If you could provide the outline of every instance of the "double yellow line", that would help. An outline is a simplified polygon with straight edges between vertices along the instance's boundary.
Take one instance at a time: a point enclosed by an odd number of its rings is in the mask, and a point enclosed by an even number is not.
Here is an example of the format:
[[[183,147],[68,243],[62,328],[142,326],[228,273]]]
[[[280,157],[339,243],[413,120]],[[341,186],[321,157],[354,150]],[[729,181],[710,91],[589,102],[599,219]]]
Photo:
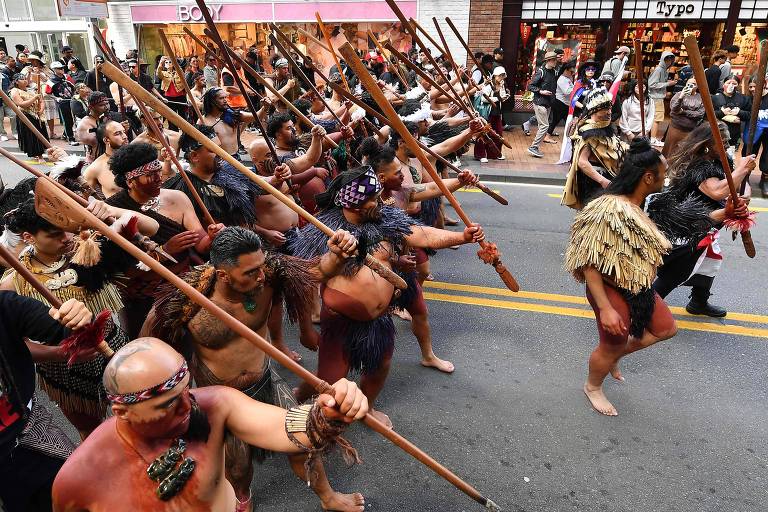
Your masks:
[[[426,281],[424,285],[424,297],[429,300],[487,307],[593,319],[594,314],[585,297],[527,291],[513,292],[506,289],[433,281]],[[691,315],[679,307],[669,307],[675,316],[679,329],[764,338],[768,338],[768,329],[741,325],[746,324],[768,325],[768,316],[743,313],[729,312],[726,320],[722,323],[714,323],[707,317]],[[503,297],[512,297],[525,300],[515,300],[488,298],[488,296]],[[567,304],[576,306],[565,306],[561,304]]]

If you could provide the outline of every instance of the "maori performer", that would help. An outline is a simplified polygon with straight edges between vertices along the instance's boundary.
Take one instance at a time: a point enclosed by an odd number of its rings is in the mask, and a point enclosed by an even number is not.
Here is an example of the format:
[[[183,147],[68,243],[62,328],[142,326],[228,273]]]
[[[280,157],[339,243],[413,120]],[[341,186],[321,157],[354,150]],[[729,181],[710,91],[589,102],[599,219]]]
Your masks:
[[[589,374],[583,389],[593,408],[604,415],[615,416],[619,413],[605,395],[602,388],[605,377],[610,373],[616,380],[623,380],[618,366],[619,358],[676,335],[676,324],[666,304],[652,288],[652,283],[663,257],[671,248],[671,244],[641,208],[648,195],[662,191],[667,169],[666,160],[652,147],[647,139],[637,138],[633,142],[619,172],[600,196],[594,199],[575,217],[572,227],[570,241],[565,254],[565,268],[580,282],[586,282],[586,296],[596,315],[599,342],[589,359]]]
[[[303,91],[297,80],[291,77],[289,61],[286,58],[280,57],[273,63],[274,73],[271,77],[266,77],[267,82],[278,91],[281,96],[285,97],[288,101],[293,102],[303,95]],[[271,101],[278,113],[286,113],[288,109],[280,100],[280,98],[268,90],[267,96]]]
[[[670,182],[668,191],[679,203],[692,196],[698,200],[705,212],[716,217],[714,227],[698,236],[683,238],[666,259],[654,284],[654,288],[662,298],[680,285],[691,286],[690,300],[686,306],[687,313],[721,318],[727,316],[727,310],[719,306],[709,303],[713,282],[723,263],[723,258],[719,242],[720,231],[723,226],[725,201],[730,195],[723,167],[719,159],[710,125],[705,122],[693,130],[689,136],[678,144],[677,150],[670,160],[669,173]],[[755,155],[750,155],[741,159],[732,173],[737,190],[755,167]],[[737,201],[739,208],[742,201],[747,205],[752,191],[747,182],[744,196]],[[719,122],[722,140],[726,141],[729,133],[725,123]]]
[[[146,107],[156,124],[161,130],[166,143],[178,154],[179,147],[180,132],[174,131],[163,127],[164,125],[164,119],[160,114],[150,107]],[[142,123],[144,130],[135,137],[132,143],[140,143],[140,142],[152,144],[160,153],[164,148],[162,142],[156,139],[154,132],[150,129],[144,117],[143,112],[139,112],[139,117]],[[169,170],[164,172],[164,175],[168,175],[173,172]]]
[[[384,205],[392,206],[407,212],[410,204],[442,196],[442,193],[435,183],[415,184],[409,175],[409,185],[404,185],[406,179],[405,173],[411,174],[409,170],[403,171],[402,165],[391,146],[368,148],[369,162],[382,186],[381,198]],[[421,364],[426,367],[431,367],[447,373],[452,373],[455,369],[453,363],[439,358],[435,355],[433,350],[428,308],[424,299],[421,283],[417,278],[416,267],[428,260],[425,249],[417,248],[401,258],[402,269],[408,279],[409,290],[403,295],[409,299],[401,305],[410,314],[412,331],[418,342],[422,353]],[[464,170],[454,179],[444,180],[445,185],[453,192],[462,187],[477,184],[478,178],[469,170]],[[366,142],[369,146],[376,143],[370,137]]]
[[[266,334],[268,318],[275,302],[284,303],[290,320],[295,321],[310,307],[316,284],[327,280],[340,272],[346,259],[353,255],[356,242],[348,232],[338,231],[328,242],[330,249],[319,261],[309,262],[263,249],[261,241],[255,233],[239,227],[228,227],[221,231],[212,245],[209,264],[196,268],[184,276],[185,280],[231,314],[262,335]],[[276,372],[270,359],[248,341],[233,333],[207,311],[199,307],[178,290],[172,289],[157,301],[145,327],[145,332],[154,336],[164,336],[171,344],[184,352],[190,351],[190,369],[197,386],[226,386],[237,389],[255,400],[288,409],[297,405],[290,388]],[[253,448],[234,436],[228,434],[225,439],[226,453],[226,476],[234,488],[241,510],[250,510],[250,486],[253,476],[253,461],[262,462],[267,454],[264,450]],[[359,494],[345,495],[332,490],[321,464],[311,468],[316,476],[312,484],[324,510],[362,511],[364,507],[363,497]],[[288,456],[293,469],[302,480],[308,480],[304,471],[306,456],[302,454]]]
[[[238,143],[238,130],[242,125],[246,126],[254,121],[254,115],[246,111],[236,111],[231,108],[227,101],[229,93],[221,87],[212,87],[206,91],[203,97],[203,107],[204,123],[214,129],[219,139],[220,146],[236,159],[241,160]]]
[[[584,108],[581,118],[578,122],[576,132],[573,136],[573,158],[568,174],[561,204],[580,210],[603,189],[607,188],[611,181],[619,171],[627,146],[616,134],[611,124],[612,95],[603,87],[589,91],[584,100]]]
[[[187,175],[213,218],[228,226],[253,227],[256,223],[256,199],[266,193],[260,187],[197,141],[183,132],[179,142],[180,148],[190,165]],[[182,191],[192,200],[191,193],[181,175],[176,175],[163,183],[163,188]],[[290,170],[281,167],[269,181],[276,187],[290,176]],[[217,135],[212,127],[198,124],[197,129],[212,140]],[[199,220],[204,219],[204,215],[196,202],[192,202]]]
[[[362,259],[347,259],[342,275],[331,278],[321,289],[323,303],[321,315],[321,336],[319,350],[317,376],[325,380],[347,375],[351,371],[362,373],[361,388],[372,403],[377,399],[387,377],[394,348],[394,326],[390,314],[395,288],[381,276],[364,270]],[[437,249],[484,240],[484,233],[480,226],[472,225],[457,233],[420,225],[402,210],[391,206],[382,206],[379,196],[383,188],[371,166],[361,166],[340,174],[330,184],[327,191],[317,197],[318,206],[322,209],[317,218],[333,229],[345,229],[364,242],[358,249],[360,255],[370,254],[387,266],[398,264],[401,257],[406,255],[405,246]],[[316,227],[307,225],[290,248],[295,256],[308,259],[327,253],[326,237]],[[298,392],[299,400],[312,395],[310,386],[302,385]],[[392,424],[388,417],[379,411],[371,412],[386,425]]]
[[[189,512],[233,512],[240,509],[232,486],[224,477],[226,435],[232,435],[254,447],[277,452],[305,453],[311,461],[339,444],[349,461],[359,460],[355,451],[340,435],[348,423],[362,418],[368,411],[367,399],[353,382],[342,379],[333,385],[333,396],[324,394],[309,404],[287,410],[253,400],[241,392],[226,386],[214,386],[190,390],[190,372],[184,357],[161,340],[154,338],[141,338],[131,342],[113,356],[105,372],[104,381],[114,416],[107,420],[75,450],[56,477],[52,490],[54,510],[61,512],[117,510],[168,512],[183,510]],[[105,475],[109,475],[109,485],[96,485]]]
[[[146,143],[132,143],[122,147],[115,152],[110,162],[115,181],[123,190],[107,199],[108,204],[122,208],[143,213],[160,223],[159,229],[152,239],[177,261],[162,261],[166,266],[177,274],[188,270],[190,258],[198,254],[207,254],[212,240],[223,225],[213,224],[204,229],[197,216],[191,201],[183,192],[161,188],[161,171],[163,164],[157,159],[158,154],[154,146]],[[121,314],[121,324],[132,339],[137,336],[154,300],[154,295],[162,279],[153,272],[134,269],[126,274],[130,281],[122,292],[126,305]]]
[[[40,361],[29,349],[24,340],[31,338],[47,345],[55,345],[70,335],[70,331],[89,325],[94,317],[84,304],[74,299],[66,300],[58,310],[49,307],[36,300],[7,291],[0,291],[0,410],[0,500],[6,512],[48,511],[52,509],[51,490],[54,479],[67,458],[75,448],[65,433],[57,427],[51,414],[35,395],[35,363]],[[63,361],[67,358],[61,353],[59,360]]]
[[[128,135],[121,123],[107,119],[99,124],[96,129],[96,139],[101,149],[97,152],[102,154],[86,167],[83,173],[83,178],[99,198],[103,199],[111,196],[119,192],[121,188],[115,184],[115,179],[110,167],[110,161],[115,151],[128,143]]]
[[[79,121],[75,131],[75,139],[85,146],[86,159],[86,163],[91,164],[100,154],[99,140],[96,135],[96,130],[103,117],[108,114],[110,107],[109,99],[107,95],[99,91],[93,91],[88,97],[88,115]],[[123,125],[124,129],[128,130],[130,126],[127,121]]]
[[[75,299],[85,304],[94,315],[105,309],[117,314],[124,306],[116,282],[119,274],[136,262],[111,242],[98,240],[99,235],[86,232],[79,235],[73,251],[71,235],[51,224],[36,213],[33,199],[27,199],[11,215],[6,228],[18,235],[28,245],[19,256],[21,263],[60,300]],[[30,351],[42,361],[50,357],[50,362],[40,362],[37,367],[41,387],[60,408],[69,421],[77,428],[83,439],[106,417],[107,406],[100,381],[107,360],[102,357],[68,366],[65,362],[56,362],[58,350],[29,342]],[[138,227],[143,234],[152,235],[158,230],[158,223],[149,218],[96,201],[89,206],[89,210],[102,220],[108,217],[135,216],[139,222]],[[45,298],[15,270],[8,270],[0,283],[0,289],[12,291],[48,304]],[[114,351],[129,341],[124,332],[114,328],[106,341]]]

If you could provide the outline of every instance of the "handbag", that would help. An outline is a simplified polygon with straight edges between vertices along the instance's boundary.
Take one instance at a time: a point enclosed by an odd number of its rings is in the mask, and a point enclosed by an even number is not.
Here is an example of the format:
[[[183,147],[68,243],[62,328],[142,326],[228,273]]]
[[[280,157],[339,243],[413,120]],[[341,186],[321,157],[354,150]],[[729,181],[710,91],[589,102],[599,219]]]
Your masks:
[[[473,105],[478,114],[484,118],[484,119],[488,120],[490,114],[491,108],[491,104],[487,103],[482,100],[482,94],[477,94],[473,101]]]

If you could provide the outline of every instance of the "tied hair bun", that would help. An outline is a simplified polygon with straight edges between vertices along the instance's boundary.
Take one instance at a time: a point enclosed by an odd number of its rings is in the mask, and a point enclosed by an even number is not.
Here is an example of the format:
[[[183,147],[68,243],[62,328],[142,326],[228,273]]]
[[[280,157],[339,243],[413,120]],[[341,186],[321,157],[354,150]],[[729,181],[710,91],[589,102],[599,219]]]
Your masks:
[[[376,156],[382,151],[382,147],[378,142],[375,137],[366,137],[360,144],[359,149],[360,155],[369,158],[367,159],[372,159]]]
[[[630,144],[629,151],[632,154],[638,154],[653,150],[654,149],[651,144],[649,139],[645,137],[637,137],[632,140]]]

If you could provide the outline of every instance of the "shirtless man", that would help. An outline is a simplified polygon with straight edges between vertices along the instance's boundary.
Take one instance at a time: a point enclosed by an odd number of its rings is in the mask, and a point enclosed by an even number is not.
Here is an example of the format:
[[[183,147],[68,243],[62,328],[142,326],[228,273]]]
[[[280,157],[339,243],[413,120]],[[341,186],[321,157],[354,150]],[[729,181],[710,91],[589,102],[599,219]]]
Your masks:
[[[321,315],[321,336],[318,359],[318,378],[327,379],[339,375],[346,376],[351,369],[362,372],[361,387],[372,405],[382,389],[388,373],[394,348],[395,329],[389,311],[394,293],[393,285],[367,268],[357,258],[347,261],[343,274],[331,278],[322,289],[323,309]],[[359,238],[358,234],[364,233],[370,242],[365,249],[388,268],[403,256],[405,246],[437,249],[484,240],[484,234],[481,226],[473,225],[458,233],[418,225],[400,209],[380,204],[381,185],[372,169],[366,165],[342,173],[333,180],[325,193],[318,196],[318,205],[323,209],[317,217],[332,229],[344,229]],[[324,235],[312,225],[306,225],[292,250],[295,256],[309,258],[327,252]],[[298,392],[299,401],[312,395],[311,387],[302,385]],[[371,411],[383,422],[391,426],[389,418],[381,412]]]
[[[221,231],[212,245],[209,265],[197,268],[184,276],[185,282],[204,292],[209,298],[262,336],[266,335],[268,317],[273,303],[285,301],[290,308],[297,310],[310,299],[310,293],[317,281],[326,280],[340,272],[346,259],[353,255],[357,243],[349,233],[339,230],[328,242],[330,250],[314,268],[302,260],[263,251],[261,241],[255,233],[239,227],[228,227]],[[275,372],[268,357],[250,342],[234,333],[206,310],[196,306],[179,291],[175,290],[167,297],[160,297],[149,317],[144,333],[164,337],[177,346],[188,346],[191,352],[190,369],[198,386],[226,385],[242,391],[251,398],[287,409],[296,405],[289,387]],[[242,503],[249,501],[251,483],[253,476],[253,460],[262,461],[266,453],[254,449],[229,435],[226,440],[227,478],[234,486],[237,498]],[[312,487],[321,499],[323,510],[363,511],[364,503],[361,494],[343,495],[332,490],[319,463],[313,469],[319,474]],[[304,470],[305,455],[289,456],[293,468],[299,478],[306,482]]]
[[[164,250],[179,262],[162,261],[177,274],[186,270],[189,264],[190,250],[194,249],[197,253],[207,254],[212,240],[223,225],[213,224],[204,229],[197,216],[190,200],[184,193],[176,190],[161,189],[161,174],[162,164],[157,159],[158,153],[152,145],[144,143],[132,143],[124,146],[115,151],[111,160],[111,168],[117,185],[124,189],[107,199],[107,204],[134,211],[139,211],[159,222],[161,227],[152,239],[163,246]],[[137,270],[127,272],[130,281],[123,293],[126,305],[121,314],[121,323],[131,338],[137,335],[152,305],[157,287],[163,280],[153,272]]]
[[[274,76],[266,78],[267,82],[279,92],[283,97],[292,102],[296,100],[302,95],[303,91],[298,82],[290,76],[290,67],[287,59],[283,58],[279,58],[275,61],[274,68]],[[289,109],[279,100],[278,96],[268,90],[267,96],[275,106],[278,113],[286,113]]]
[[[240,125],[247,125],[255,120],[252,113],[245,111],[236,112],[229,107],[227,100],[229,93],[221,87],[213,87],[203,94],[203,109],[204,123],[214,129],[219,139],[220,146],[237,160],[241,159],[238,153],[238,141],[237,136]]]
[[[79,122],[75,132],[75,139],[85,146],[86,154],[86,163],[92,162],[98,155],[98,140],[95,134],[96,128],[104,115],[108,112],[110,107],[108,97],[103,93],[99,91],[95,91],[90,94],[88,98],[88,115]]]
[[[443,195],[436,183],[414,184],[410,171],[406,166],[405,170],[391,147],[380,147],[378,151],[371,156],[369,161],[382,185],[381,198],[384,204],[394,206],[406,212],[411,204]],[[404,309],[410,313],[412,331],[418,342],[422,353],[421,364],[426,367],[431,367],[447,373],[454,372],[454,366],[451,362],[438,358],[433,352],[428,308],[424,300],[421,284],[418,279],[413,279],[411,285],[415,288],[412,299],[409,304],[404,304]],[[455,191],[462,187],[476,184],[479,178],[470,171],[465,169],[454,179],[447,179],[443,181],[450,191]],[[415,271],[417,264],[425,262],[427,257],[426,252],[420,249],[413,254],[402,257],[407,263],[407,270]],[[404,186],[407,174],[410,185]]]
[[[98,125],[96,131],[96,137],[104,147],[104,152],[89,165],[85,169],[82,176],[94,192],[99,196],[103,198],[108,198],[120,191],[122,189],[115,184],[115,179],[110,167],[110,160],[115,151],[128,143],[128,137],[122,124],[115,121],[107,120]]]
[[[59,472],[53,485],[53,507],[56,512],[99,512],[111,510],[128,510],[140,512],[235,512],[238,502],[231,485],[224,477],[225,457],[223,448],[226,434],[230,433],[251,445],[278,452],[297,453],[302,450],[295,443],[308,447],[311,443],[305,432],[296,432],[293,441],[286,432],[286,410],[255,401],[235,389],[219,386],[189,390],[190,375],[183,357],[162,341],[154,338],[142,338],[129,343],[114,355],[105,372],[104,383],[115,415],[103,423],[78,447]],[[342,380],[334,384],[333,395],[320,395],[312,407],[329,420],[347,423],[362,418],[368,409],[366,398],[352,382]],[[158,457],[176,446],[182,453],[170,474],[164,472],[158,479],[165,477],[164,485],[150,479],[146,469]],[[328,431],[322,431],[319,438],[326,443],[336,439]],[[306,430],[313,431],[315,422],[308,422]]]

